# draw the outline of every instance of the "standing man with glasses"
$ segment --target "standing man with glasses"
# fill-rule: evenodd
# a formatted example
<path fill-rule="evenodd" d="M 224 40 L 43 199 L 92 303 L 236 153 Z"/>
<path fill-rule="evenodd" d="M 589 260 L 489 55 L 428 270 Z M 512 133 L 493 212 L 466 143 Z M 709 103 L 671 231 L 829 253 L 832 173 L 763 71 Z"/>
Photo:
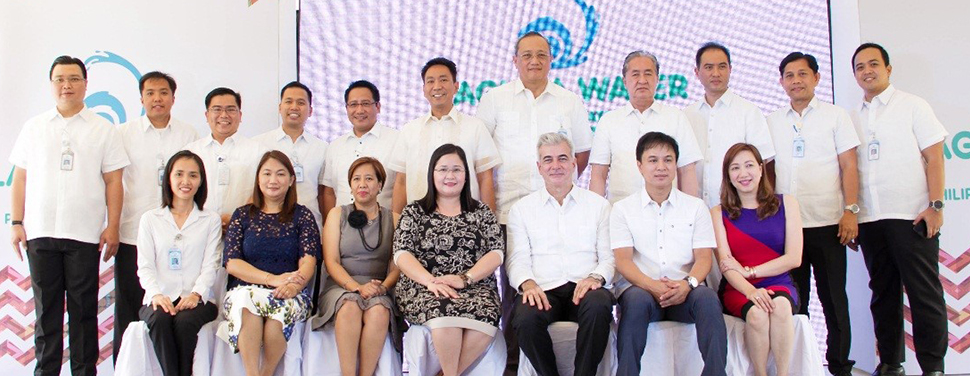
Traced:
<path fill-rule="evenodd" d="M 138 320 L 144 293 L 137 274 L 137 240 L 139 224 L 143 214 L 162 205 L 161 189 L 164 169 L 169 158 L 190 142 L 200 138 L 193 126 L 172 117 L 171 111 L 175 102 L 176 82 L 170 75 L 154 71 L 144 74 L 138 83 L 145 115 L 119 126 L 121 139 L 131 163 L 124 171 L 123 177 L 125 196 L 121 219 L 119 250 L 115 260 L 115 316 L 113 352 L 116 362 L 124 333 L 129 323 Z"/>
<path fill-rule="evenodd" d="M 206 111 L 205 115 L 211 131 L 210 135 L 188 144 L 184 148 L 199 155 L 204 162 L 209 196 L 204 209 L 220 213 L 224 230 L 228 225 L 232 213 L 239 207 L 247 203 L 252 196 L 253 186 L 259 161 L 267 149 L 260 143 L 238 134 L 239 126 L 242 118 L 240 94 L 228 88 L 220 87 L 211 91 L 205 98 Z"/>
<path fill-rule="evenodd" d="M 425 97 L 431 106 L 430 112 L 405 124 L 393 152 L 388 167 L 398 173 L 395 184 L 398 188 L 393 195 L 393 211 L 399 215 L 409 200 L 421 199 L 427 192 L 428 165 L 432 154 L 439 146 L 450 143 L 459 146 L 465 151 L 469 163 L 471 196 L 495 210 L 495 197 L 492 176 L 493 168 L 501 163 L 493 140 L 480 119 L 459 112 L 454 105 L 454 96 L 458 89 L 457 68 L 454 62 L 440 56 L 428 61 L 422 69 L 423 89 Z"/>
<path fill-rule="evenodd" d="M 17 258 L 22 260 L 22 249 L 26 248 L 35 308 L 35 375 L 55 376 L 62 373 L 65 292 L 69 317 L 70 363 L 72 376 L 95 375 L 99 351 L 97 326 L 99 275 L 99 251 L 103 250 L 104 262 L 114 256 L 119 246 L 119 228 L 123 199 L 123 168 L 130 164 L 117 129 L 84 105 L 88 73 L 81 59 L 62 55 L 54 60 L 49 73 L 52 94 L 57 106 L 25 122 L 9 158 L 14 167 L 11 195 L 11 242 Z"/>
<path fill-rule="evenodd" d="M 587 112 L 581 97 L 548 80 L 552 59 L 549 41 L 538 32 L 533 31 L 521 35 L 516 42 L 512 61 L 518 70 L 519 78 L 484 93 L 476 116 L 484 121 L 496 144 L 503 165 L 496 169 L 495 179 L 497 208 L 499 223 L 504 227 L 508 222 L 510 208 L 521 198 L 544 187 L 544 182 L 536 166 L 537 158 L 534 148 L 541 134 L 554 131 L 565 136 L 573 145 L 577 168 L 577 177 L 582 175 L 588 163 L 592 141 L 592 135 Z M 514 373 L 518 363 L 519 350 L 514 331 L 508 329 L 512 314 L 515 291 L 510 285 L 504 268 L 500 268 L 502 305 L 502 325 L 508 348 L 508 359 L 506 373 Z M 509 249 L 513 249 L 514 244 L 507 243 Z"/>
<path fill-rule="evenodd" d="M 348 119 L 352 126 L 351 131 L 334 139 L 329 146 L 324 171 L 324 203 L 323 212 L 327 213 L 336 206 L 344 206 L 354 201 L 350 186 L 346 178 L 352 163 L 361 157 L 373 157 L 386 166 L 390 161 L 392 150 L 398 138 L 398 130 L 385 126 L 377 121 L 381 109 L 379 89 L 372 83 L 363 79 L 350 83 L 344 94 Z M 392 203 L 392 194 L 397 173 L 392 170 L 387 170 L 385 185 L 377 197 L 379 205 L 390 208 Z"/>

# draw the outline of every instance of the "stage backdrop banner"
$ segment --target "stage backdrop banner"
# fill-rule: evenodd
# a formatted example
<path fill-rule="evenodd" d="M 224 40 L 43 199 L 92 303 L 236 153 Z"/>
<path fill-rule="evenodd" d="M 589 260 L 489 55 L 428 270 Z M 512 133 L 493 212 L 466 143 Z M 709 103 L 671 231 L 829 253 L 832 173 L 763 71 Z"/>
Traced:
<path fill-rule="evenodd" d="M 0 3 L 0 125 L 0 212 L 3 224 L 0 230 L 0 375 L 23 375 L 31 373 L 34 367 L 34 304 L 27 263 L 16 259 L 10 245 L 10 186 L 14 169 L 8 160 L 15 139 L 26 120 L 54 107 L 48 75 L 51 62 L 59 55 L 71 55 L 84 60 L 88 71 L 87 106 L 116 125 L 142 115 L 137 81 L 146 71 L 159 70 L 172 74 L 178 83 L 173 115 L 192 124 L 202 134 L 210 133 L 204 117 L 204 96 L 214 87 L 227 86 L 242 93 L 243 115 L 241 134 L 254 135 L 278 126 L 279 89 L 285 81 L 295 78 L 295 1 L 261 1 L 251 5 L 248 0 L 214 1 L 123 2 L 104 0 L 77 1 L 52 0 L 40 2 L 8 1 Z M 112 375 L 113 264 L 112 260 L 101 265 L 98 320 L 99 375 Z M 64 376 L 71 373 L 65 356 Z M 282 64 L 280 54 L 287 54 Z"/>
<path fill-rule="evenodd" d="M 944 225 L 941 231 L 939 258 L 940 279 L 943 285 L 949 329 L 946 374 L 970 374 L 970 272 L 970 233 L 967 229 L 970 222 L 970 110 L 967 105 L 965 89 L 970 83 L 970 78 L 962 74 L 954 74 L 954 67 L 963 67 L 970 58 L 970 49 L 965 48 L 965 36 L 970 34 L 970 26 L 963 17 L 966 7 L 963 2 L 953 1 L 918 3 L 896 0 L 883 1 L 859 0 L 859 21 L 861 41 L 881 43 L 888 51 L 893 69 L 890 79 L 898 89 L 915 94 L 927 100 L 950 134 L 944 142 L 944 152 L 946 171 Z M 908 374 L 920 374 L 914 351 L 911 318 L 908 301 L 904 316 L 906 351 L 905 367 Z M 845 105 L 859 105 L 863 93 L 853 81 L 854 101 Z M 839 70 L 850 70 L 849 64 L 834 67 Z M 853 331 L 854 336 L 872 334 Z"/>

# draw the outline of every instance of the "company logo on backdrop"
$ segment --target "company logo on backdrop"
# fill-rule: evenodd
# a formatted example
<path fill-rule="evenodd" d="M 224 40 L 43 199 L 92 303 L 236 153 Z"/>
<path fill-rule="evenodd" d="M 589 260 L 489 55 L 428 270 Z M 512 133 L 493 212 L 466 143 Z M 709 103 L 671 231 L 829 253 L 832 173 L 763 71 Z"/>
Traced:
<path fill-rule="evenodd" d="M 585 17 L 585 36 L 583 44 L 575 54 L 572 53 L 573 44 L 570 30 L 561 22 L 551 17 L 541 17 L 534 20 L 520 30 L 518 38 L 529 32 L 538 32 L 547 37 L 550 45 L 550 50 L 553 60 L 551 64 L 551 69 L 561 69 L 574 67 L 583 63 L 588 60 L 586 53 L 593 41 L 599 25 L 594 7 L 581 0 L 575 0 Z"/>
<path fill-rule="evenodd" d="M 98 91 L 88 95 L 85 99 L 85 104 L 93 111 L 114 124 L 121 124 L 128 121 L 128 113 L 121 99 L 117 96 L 108 91 Z M 122 68 L 122 76 L 127 76 L 129 73 L 133 81 L 129 83 L 128 80 L 114 79 L 109 79 L 112 84 L 120 83 L 124 85 L 135 85 L 132 87 L 137 87 L 137 83 L 141 79 L 142 75 L 136 67 L 127 59 L 119 55 L 109 51 L 96 51 L 96 53 L 84 60 L 86 68 L 90 71 L 97 66 L 103 66 L 107 67 L 112 66 Z M 112 85 L 113 89 L 117 85 Z M 142 114 L 145 110 L 142 108 Z"/>

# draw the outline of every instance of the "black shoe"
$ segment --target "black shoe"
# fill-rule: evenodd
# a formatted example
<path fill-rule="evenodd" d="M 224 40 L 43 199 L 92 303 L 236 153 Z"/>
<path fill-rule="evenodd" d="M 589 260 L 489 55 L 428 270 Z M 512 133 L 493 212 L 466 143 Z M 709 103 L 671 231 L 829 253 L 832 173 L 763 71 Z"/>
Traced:
<path fill-rule="evenodd" d="M 926 376 L 945 376 L 944 372 L 942 371 L 932 371 L 930 372 L 924 372 L 923 375 Z"/>
<path fill-rule="evenodd" d="M 880 364 L 872 374 L 872 376 L 905 376 L 905 372 L 903 366 L 899 365 Z"/>

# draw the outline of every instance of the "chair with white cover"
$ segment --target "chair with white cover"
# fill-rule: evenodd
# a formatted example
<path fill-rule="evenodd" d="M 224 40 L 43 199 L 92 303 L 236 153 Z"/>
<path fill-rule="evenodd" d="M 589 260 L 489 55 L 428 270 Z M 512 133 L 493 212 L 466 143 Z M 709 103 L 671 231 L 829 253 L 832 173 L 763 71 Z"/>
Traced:
<path fill-rule="evenodd" d="M 558 370 L 561 376 L 570 376 L 574 374 L 575 366 L 574 360 L 576 355 L 576 339 L 578 328 L 578 323 L 567 321 L 558 321 L 549 325 L 548 331 L 552 340 Z M 596 376 L 610 376 L 615 374 L 617 365 L 616 340 L 616 325 L 612 324 L 610 330 L 608 344 L 603 357 L 597 369 Z M 520 350 L 518 371 L 517 376 L 538 376 L 537 372 L 526 355 Z"/>
<path fill-rule="evenodd" d="M 697 337 L 694 325 L 668 321 L 658 321 L 650 324 L 648 328 L 648 338 L 641 362 L 641 375 L 663 376 L 696 375 L 701 373 L 704 363 L 697 346 Z M 790 367 L 790 376 L 824 376 L 825 372 L 813 329 L 806 315 L 794 315 L 795 337 Z M 727 356 L 726 369 L 728 375 L 754 375 L 744 342 L 744 320 L 728 315 L 724 315 L 727 332 Z M 769 354 L 768 369 L 770 374 L 774 374 L 774 358 Z"/>
<path fill-rule="evenodd" d="M 118 355 L 114 370 L 116 375 L 143 376 L 162 376 L 161 367 L 149 336 L 147 324 L 143 320 L 130 323 L 123 336 L 123 340 Z"/>
<path fill-rule="evenodd" d="M 199 348 L 203 345 L 203 338 L 209 339 L 204 345 L 209 348 L 211 355 L 207 362 L 203 360 L 203 366 L 208 365 L 206 373 L 193 372 L 195 376 L 236 376 L 245 374 L 244 364 L 239 353 L 233 353 L 231 346 L 221 338 L 228 329 L 228 321 L 218 320 L 206 325 L 200 332 Z M 302 365 L 303 357 L 302 340 L 304 335 L 305 323 L 300 321 L 294 325 L 293 333 L 287 342 L 287 348 L 274 374 L 276 376 L 302 376 Z M 194 370 L 200 369 L 199 351 L 197 347 Z"/>
<path fill-rule="evenodd" d="M 305 330 L 303 338 L 303 375 L 329 376 L 340 376 L 339 356 L 337 352 L 336 335 L 332 321 L 319 330 Z M 379 376 L 395 376 L 402 375 L 402 362 L 400 353 L 395 349 L 390 334 L 385 340 L 381 354 L 374 375 Z"/>
<path fill-rule="evenodd" d="M 412 325 L 404 336 L 404 345 L 405 359 L 408 364 L 409 376 L 434 376 L 442 369 L 432 342 L 430 329 L 420 325 Z M 494 337 L 492 342 L 480 358 L 465 371 L 464 376 L 493 376 L 502 374 L 506 365 L 507 350 L 505 340 L 500 330 Z"/>

